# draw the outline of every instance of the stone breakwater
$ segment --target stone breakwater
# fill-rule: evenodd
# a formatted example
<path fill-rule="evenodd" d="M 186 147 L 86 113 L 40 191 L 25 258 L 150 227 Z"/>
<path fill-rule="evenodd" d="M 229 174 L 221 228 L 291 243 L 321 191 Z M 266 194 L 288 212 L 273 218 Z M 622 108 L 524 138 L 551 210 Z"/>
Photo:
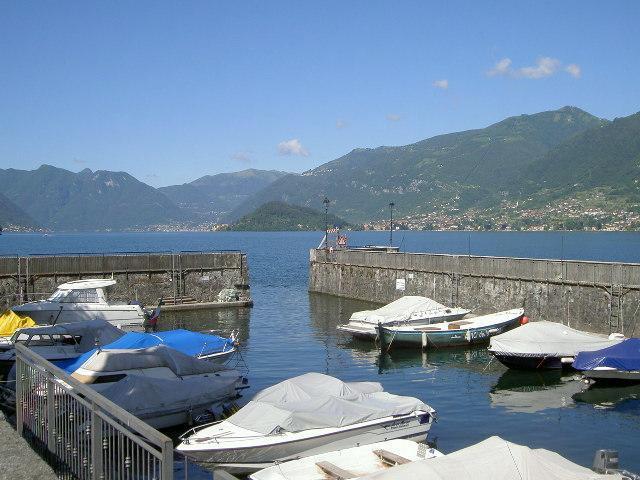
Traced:
<path fill-rule="evenodd" d="M 247 302 L 250 298 L 248 264 L 246 254 L 238 251 L 217 252 L 137 253 L 94 254 L 0 257 L 0 308 L 7 308 L 27 301 L 45 298 L 55 290 L 56 286 L 67 281 L 88 278 L 114 278 L 118 283 L 109 292 L 110 300 L 117 301 L 137 300 L 148 306 L 153 306 L 161 296 L 170 303 L 182 303 L 184 299 L 195 304 L 216 302 L 222 289 L 235 289 L 238 293 L 238 300 Z"/>
<path fill-rule="evenodd" d="M 619 332 L 629 336 L 640 334 L 640 326 L 635 327 L 640 314 L 640 264 L 453 255 L 314 249 L 310 251 L 309 291 L 380 303 L 387 303 L 403 295 L 423 295 L 447 305 L 471 308 L 476 314 L 521 307 L 532 320 L 546 320 L 559 322 L 581 330 L 604 333 Z"/>

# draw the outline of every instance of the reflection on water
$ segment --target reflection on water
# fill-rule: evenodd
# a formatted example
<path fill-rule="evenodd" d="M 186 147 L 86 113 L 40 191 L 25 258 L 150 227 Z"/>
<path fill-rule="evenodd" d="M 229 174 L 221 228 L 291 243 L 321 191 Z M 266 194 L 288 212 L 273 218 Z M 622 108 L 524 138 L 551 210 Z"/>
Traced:
<path fill-rule="evenodd" d="M 583 390 L 572 397 L 577 402 L 590 404 L 597 408 L 612 410 L 624 413 L 629 413 L 640 414 L 640 385 L 616 386 L 601 386 L 594 384 L 589 386 L 585 386 Z"/>
<path fill-rule="evenodd" d="M 184 329 L 201 332 L 211 332 L 223 336 L 227 336 L 234 330 L 238 331 L 240 342 L 244 342 L 249 339 L 250 327 L 251 308 L 223 308 L 219 309 L 200 309 L 184 311 L 162 311 L 159 327 L 160 330 Z"/>
<path fill-rule="evenodd" d="M 577 375 L 568 375 L 559 370 L 545 370 L 533 371 L 507 370 L 501 376 L 496 384 L 491 390 L 489 394 L 492 406 L 503 407 L 512 412 L 536 413 L 543 410 L 569 407 L 574 404 L 572 396 L 582 390 L 582 384 L 579 380 Z"/>

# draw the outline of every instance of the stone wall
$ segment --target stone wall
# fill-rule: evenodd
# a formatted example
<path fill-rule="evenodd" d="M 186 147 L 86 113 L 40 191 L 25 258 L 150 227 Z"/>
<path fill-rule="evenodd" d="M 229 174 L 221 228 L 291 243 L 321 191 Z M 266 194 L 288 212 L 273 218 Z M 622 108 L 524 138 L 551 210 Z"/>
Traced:
<path fill-rule="evenodd" d="M 469 308 L 476 313 L 485 313 L 523 306 L 530 319 L 561 322 L 582 330 L 607 333 L 615 331 L 631 335 L 640 335 L 640 326 L 635 327 L 640 313 L 640 264 L 632 264 L 446 255 L 374 252 L 341 250 L 332 251 L 310 250 L 309 290 L 379 303 L 387 303 L 403 295 L 424 295 L 444 304 Z M 405 291 L 397 290 L 396 279 L 404 279 Z"/>
<path fill-rule="evenodd" d="M 246 300 L 250 299 L 248 267 L 246 255 L 240 252 L 186 252 L 182 253 L 148 253 L 105 255 L 78 255 L 15 257 L 0 257 L 0 308 L 4 309 L 16 304 L 49 296 L 59 284 L 72 280 L 87 278 L 114 278 L 118 283 L 108 291 L 110 299 L 120 301 L 138 300 L 148 306 L 156 303 L 161 296 L 170 301 L 190 296 L 198 302 L 214 302 L 222 288 L 238 288 L 241 293 L 241 299 Z"/>

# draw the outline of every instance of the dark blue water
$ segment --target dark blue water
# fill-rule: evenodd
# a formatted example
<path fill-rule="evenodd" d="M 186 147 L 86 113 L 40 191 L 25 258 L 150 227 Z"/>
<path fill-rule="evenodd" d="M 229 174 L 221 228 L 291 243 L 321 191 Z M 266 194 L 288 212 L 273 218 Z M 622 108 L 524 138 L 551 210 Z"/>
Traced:
<path fill-rule="evenodd" d="M 499 435 L 514 442 L 553 450 L 582 465 L 590 465 L 595 449 L 614 448 L 620 450 L 622 465 L 640 472 L 640 387 L 583 390 L 581 383 L 553 372 L 545 374 L 509 371 L 491 359 L 484 348 L 419 353 L 411 351 L 382 356 L 366 342 L 356 342 L 338 334 L 335 327 L 356 311 L 371 306 L 366 303 L 307 293 L 308 251 L 320 242 L 320 233 L 223 233 L 51 234 L 47 236 L 26 234 L 0 235 L 0 255 L 74 252 L 161 251 L 240 249 L 248 254 L 254 309 L 163 314 L 163 328 L 179 326 L 196 330 L 215 329 L 226 331 L 237 327 L 243 340 L 243 357 L 249 369 L 250 393 L 289 377 L 310 371 L 324 372 L 348 380 L 378 380 L 388 391 L 419 397 L 437 410 L 439 418 L 430 435 L 442 452 L 449 452 L 477 442 L 491 435 Z M 403 250 L 486 255 L 640 262 L 640 233 L 528 233 L 394 232 L 394 240 Z M 379 244 L 388 242 L 388 233 L 356 232 L 349 235 L 353 244 Z"/>

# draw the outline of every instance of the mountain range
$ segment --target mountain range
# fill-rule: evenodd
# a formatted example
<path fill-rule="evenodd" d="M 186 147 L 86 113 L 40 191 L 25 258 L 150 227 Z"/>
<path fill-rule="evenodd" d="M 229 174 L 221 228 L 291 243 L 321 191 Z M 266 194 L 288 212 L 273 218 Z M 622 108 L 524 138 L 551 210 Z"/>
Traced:
<path fill-rule="evenodd" d="M 274 170 L 268 171 L 252 169 L 237 172 L 203 176 L 189 183 L 158 188 L 158 190 L 165 195 L 188 214 L 197 222 L 218 222 L 227 218 L 232 210 L 244 201 L 287 173 Z"/>
<path fill-rule="evenodd" d="M 244 171 L 202 177 L 189 183 L 156 189 L 137 180 L 125 172 L 93 171 L 86 169 L 77 173 L 46 165 L 32 171 L 0 168 L 0 179 L 6 199 L 0 198 L 0 223 L 15 223 L 18 217 L 25 226 L 37 225 L 56 230 L 116 230 L 145 228 L 151 225 L 194 225 L 220 222 L 231 223 L 267 203 L 276 201 L 321 210 L 325 194 L 331 201 L 330 212 L 353 224 L 385 219 L 388 215 L 388 203 L 394 201 L 396 218 L 425 215 L 435 211 L 452 213 L 479 212 L 495 215 L 502 209 L 535 208 L 543 209 L 570 200 L 590 198 L 600 197 L 600 205 L 640 212 L 640 113 L 610 121 L 596 117 L 576 107 L 565 107 L 557 110 L 511 117 L 484 128 L 436 136 L 405 146 L 356 149 L 341 157 L 301 174 L 249 169 Z"/>

